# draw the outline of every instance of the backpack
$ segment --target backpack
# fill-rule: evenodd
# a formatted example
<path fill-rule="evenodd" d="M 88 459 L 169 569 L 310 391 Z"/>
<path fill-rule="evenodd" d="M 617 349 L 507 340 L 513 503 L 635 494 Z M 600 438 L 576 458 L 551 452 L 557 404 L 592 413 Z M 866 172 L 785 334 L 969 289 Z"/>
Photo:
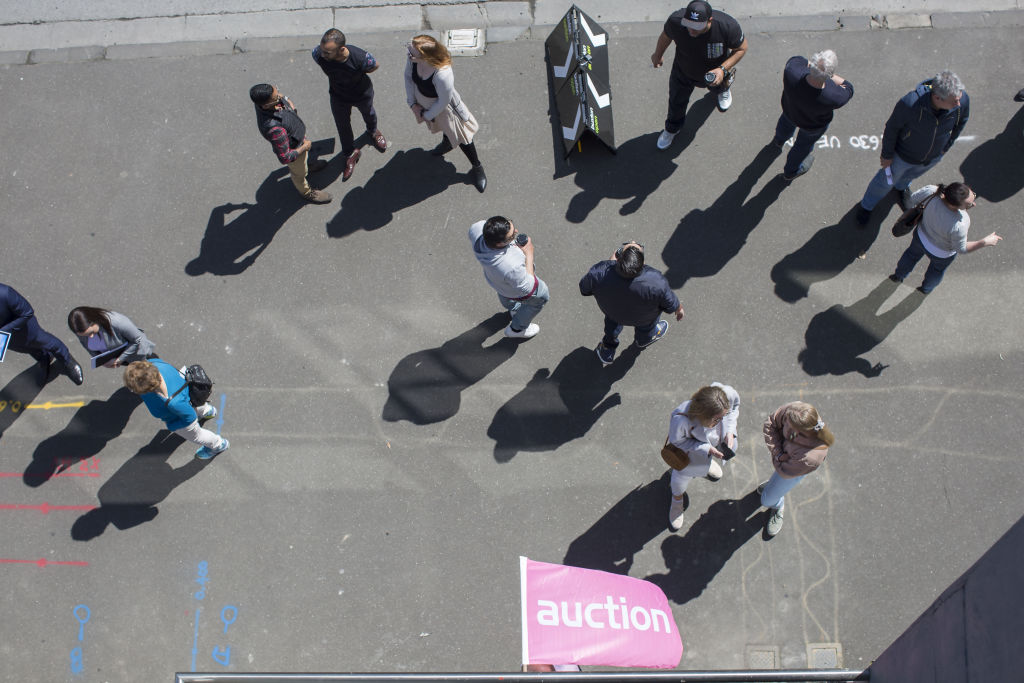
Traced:
<path fill-rule="evenodd" d="M 186 383 L 167 399 L 167 403 L 185 388 L 188 388 L 190 404 L 194 407 L 198 407 L 207 403 L 212 392 L 213 382 L 209 377 L 201 365 L 195 364 L 179 370 L 183 375 Z"/>

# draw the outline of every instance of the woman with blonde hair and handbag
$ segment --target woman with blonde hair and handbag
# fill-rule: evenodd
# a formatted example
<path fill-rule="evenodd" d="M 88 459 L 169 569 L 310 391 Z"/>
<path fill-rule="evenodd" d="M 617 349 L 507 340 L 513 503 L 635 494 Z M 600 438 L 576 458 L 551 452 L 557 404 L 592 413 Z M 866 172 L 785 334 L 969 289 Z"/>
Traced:
<path fill-rule="evenodd" d="M 780 531 L 783 523 L 784 495 L 798 484 L 805 476 L 819 467 L 836 439 L 813 405 L 801 401 L 796 401 L 781 406 L 764 422 L 763 429 L 765 442 L 770 452 L 774 471 L 770 479 L 760 484 L 757 489 L 761 496 L 761 504 L 771 510 L 766 526 L 766 532 L 769 537 L 774 536 Z"/>
<path fill-rule="evenodd" d="M 712 481 L 719 481 L 723 475 L 723 468 L 713 459 L 727 457 L 722 448 L 730 454 L 737 444 L 736 433 L 740 400 L 738 393 L 730 386 L 716 382 L 701 388 L 672 412 L 669 428 L 668 442 L 687 454 L 689 462 L 683 469 L 672 469 L 670 484 L 672 497 L 669 513 L 669 524 L 674 531 L 682 528 L 684 517 L 684 494 L 689 483 L 694 477 L 705 477 Z"/>
<path fill-rule="evenodd" d="M 442 142 L 430 153 L 435 156 L 442 156 L 458 145 L 472 165 L 472 173 L 475 187 L 482 193 L 486 186 L 486 176 L 479 160 L 473 139 L 479 127 L 475 118 L 466 106 L 454 86 L 454 73 L 451 66 L 452 60 L 449 52 L 445 46 L 429 35 L 416 35 L 407 46 L 408 58 L 404 76 L 408 104 L 412 110 L 417 123 L 425 122 L 431 133 L 443 133 Z"/>

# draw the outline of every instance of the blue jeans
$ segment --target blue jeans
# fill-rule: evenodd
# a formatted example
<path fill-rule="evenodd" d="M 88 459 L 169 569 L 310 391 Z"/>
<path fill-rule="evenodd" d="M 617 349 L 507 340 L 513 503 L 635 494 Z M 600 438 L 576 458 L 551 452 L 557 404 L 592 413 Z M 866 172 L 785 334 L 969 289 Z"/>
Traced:
<path fill-rule="evenodd" d="M 508 298 L 499 294 L 498 297 L 501 303 L 512 315 L 510 326 L 513 330 L 520 331 L 526 329 L 534 318 L 549 300 L 549 291 L 547 285 L 538 277 L 536 290 L 530 297 L 520 301 Z"/>
<path fill-rule="evenodd" d="M 805 475 L 792 478 L 785 478 L 779 475 L 777 471 L 773 473 L 761 495 L 761 504 L 766 507 L 770 508 L 779 509 L 783 507 L 784 503 L 784 495 L 801 482 Z"/>
<path fill-rule="evenodd" d="M 927 256 L 930 262 L 925 274 L 921 288 L 924 293 L 929 293 L 940 283 L 948 266 L 954 261 L 956 254 L 948 257 L 940 257 L 932 254 L 926 250 L 918 234 L 918 229 L 914 229 L 911 243 L 900 258 L 896 267 L 895 275 L 901 282 L 905 279 L 923 256 Z"/>
<path fill-rule="evenodd" d="M 619 345 L 618 337 L 624 326 L 605 315 L 604 335 L 602 342 L 606 347 L 614 349 Z M 657 325 L 660 320 L 660 315 L 647 325 L 634 326 L 634 340 L 639 346 L 648 343 L 652 339 Z"/>
<path fill-rule="evenodd" d="M 787 159 L 783 172 L 787 176 L 795 176 L 802 162 L 809 156 L 814 144 L 827 131 L 828 125 L 822 128 L 808 129 L 800 128 Z M 797 127 L 783 112 L 778 119 L 774 141 L 781 144 L 792 136 Z"/>
<path fill-rule="evenodd" d="M 925 164 L 912 164 L 903 160 L 897 153 L 890 166 L 893 179 L 893 186 L 888 185 L 884 169 L 880 168 L 869 184 L 860 203 L 863 208 L 869 211 L 873 210 L 880 200 L 893 189 L 900 191 L 907 189 L 912 181 L 922 175 L 936 165 L 941 160 L 942 155 Z"/>

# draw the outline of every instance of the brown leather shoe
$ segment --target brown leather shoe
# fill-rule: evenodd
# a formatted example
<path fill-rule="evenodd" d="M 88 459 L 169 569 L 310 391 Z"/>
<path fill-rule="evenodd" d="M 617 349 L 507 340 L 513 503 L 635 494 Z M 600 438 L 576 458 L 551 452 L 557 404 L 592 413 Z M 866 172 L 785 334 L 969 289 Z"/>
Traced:
<path fill-rule="evenodd" d="M 332 199 L 332 195 L 322 190 L 316 189 L 311 189 L 310 193 L 304 196 L 304 199 L 309 202 L 319 204 L 324 204 L 329 203 Z"/>
<path fill-rule="evenodd" d="M 342 178 L 343 182 L 349 180 L 353 173 L 356 164 L 359 160 L 361 156 L 361 150 L 356 149 L 346 160 Z"/>
<path fill-rule="evenodd" d="M 317 159 L 308 164 L 307 175 L 321 171 L 327 167 L 327 162 L 321 159 Z"/>
<path fill-rule="evenodd" d="M 381 131 L 378 129 L 371 135 L 373 142 L 374 147 L 382 153 L 386 151 L 387 147 L 387 142 Z"/>

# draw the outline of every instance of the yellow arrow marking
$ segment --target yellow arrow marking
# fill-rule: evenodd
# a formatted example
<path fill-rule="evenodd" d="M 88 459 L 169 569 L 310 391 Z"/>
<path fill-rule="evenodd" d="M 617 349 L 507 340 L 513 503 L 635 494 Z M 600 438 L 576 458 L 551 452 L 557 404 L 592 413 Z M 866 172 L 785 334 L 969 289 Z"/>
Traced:
<path fill-rule="evenodd" d="M 48 400 L 46 403 L 40 404 L 31 404 L 25 405 L 23 409 L 27 410 L 32 409 L 40 409 L 47 410 L 57 408 L 75 408 L 85 406 L 85 401 L 62 403 L 54 403 Z"/>

